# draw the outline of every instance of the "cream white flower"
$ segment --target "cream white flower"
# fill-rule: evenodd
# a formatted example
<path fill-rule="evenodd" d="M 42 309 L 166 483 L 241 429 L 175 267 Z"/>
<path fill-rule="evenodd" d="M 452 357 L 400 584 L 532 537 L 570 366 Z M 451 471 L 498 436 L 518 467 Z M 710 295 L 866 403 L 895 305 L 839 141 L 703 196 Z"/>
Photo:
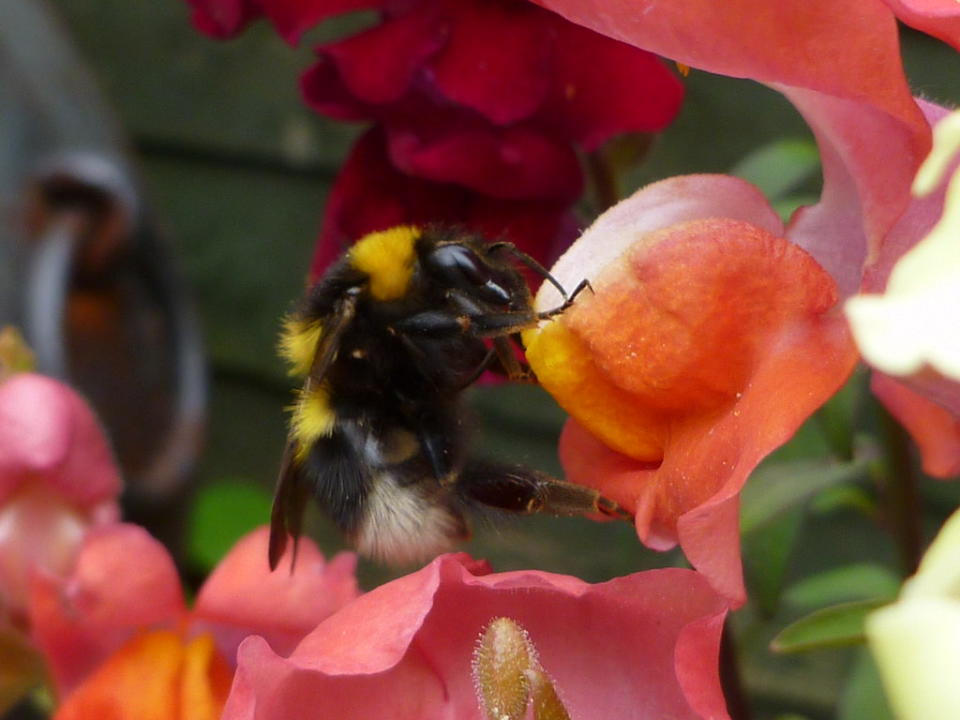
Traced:
<path fill-rule="evenodd" d="M 891 273 L 885 293 L 858 295 L 847 301 L 845 310 L 861 353 L 871 365 L 891 375 L 910 375 L 928 366 L 951 379 L 960 380 L 960 173 L 953 176 L 946 194 L 943 216 L 928 236 L 901 257 Z M 960 111 L 947 117 L 936 126 L 933 150 L 920 169 L 914 184 L 914 194 L 927 194 L 934 189 L 960 147 Z"/>
<path fill-rule="evenodd" d="M 897 602 L 872 614 L 867 621 L 867 636 L 880 670 L 889 699 L 897 717 L 903 720 L 955 720 L 960 717 L 960 510 L 948 520 L 924 557 L 917 574 L 906 583 Z"/>

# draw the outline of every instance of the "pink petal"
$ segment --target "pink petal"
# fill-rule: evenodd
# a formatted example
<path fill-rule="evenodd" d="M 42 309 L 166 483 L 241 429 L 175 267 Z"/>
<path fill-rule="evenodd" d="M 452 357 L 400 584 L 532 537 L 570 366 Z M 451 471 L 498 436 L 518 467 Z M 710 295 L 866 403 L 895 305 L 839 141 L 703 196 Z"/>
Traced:
<path fill-rule="evenodd" d="M 120 490 L 121 482 L 101 427 L 86 402 L 70 388 L 53 379 L 33 374 L 19 374 L 0 384 L 0 504 L 24 483 L 42 483 L 80 509 L 89 510 L 116 497 Z"/>
<path fill-rule="evenodd" d="M 76 558 L 72 572 L 64 579 L 41 573 L 34 577 L 31 588 L 30 607 L 32 630 L 35 640 L 45 656 L 59 693 L 64 696 L 139 629 L 160 625 L 174 627 L 185 618 L 185 608 L 177 571 L 166 549 L 139 526 L 120 524 L 94 529 L 88 534 Z"/>
<path fill-rule="evenodd" d="M 899 380 L 875 371 L 871 383 L 871 389 L 889 411 L 910 434 L 920 449 L 924 471 L 934 477 L 951 478 L 960 475 L 960 417 L 914 391 Z"/>
<path fill-rule="evenodd" d="M 719 4 L 710 0 L 643 1 L 620 3 L 607 0 L 586 4 L 570 0 L 539 0 L 541 4 L 584 26 L 695 68 L 763 82 L 785 93 L 809 122 L 819 141 L 826 180 L 821 204 L 797 217 L 789 236 L 807 249 L 833 274 L 845 295 L 853 291 L 858 268 L 834 261 L 822 238 L 831 245 L 843 245 L 843 258 L 866 258 L 877 252 L 885 234 L 907 206 L 911 179 L 930 146 L 930 132 L 911 96 L 900 62 L 897 28 L 893 14 L 880 3 L 837 3 L 832 0 L 785 0 L 772 4 L 764 0 L 736 0 Z"/>
<path fill-rule="evenodd" d="M 41 571 L 57 576 L 66 573 L 90 525 L 90 519 L 75 509 L 61 497 L 41 485 L 32 484 L 11 496 L 0 507 L 0 606 L 3 614 L 10 616 L 22 626 L 26 626 L 30 578 L 34 572 Z"/>
<path fill-rule="evenodd" d="M 223 718 L 309 718 L 336 712 L 338 717 L 445 718 L 481 719 L 469 666 L 478 634 L 496 617 L 509 617 L 528 630 L 545 670 L 549 673 L 572 717 L 726 718 L 716 665 L 720 629 L 727 606 L 695 572 L 673 569 L 637 574 L 591 586 L 575 578 L 531 571 L 476 576 L 461 556 L 443 556 L 419 572 L 375 589 L 321 624 L 287 660 L 275 655 L 256 637 L 241 645 L 237 675 Z"/>
<path fill-rule="evenodd" d="M 884 0 L 901 21 L 914 28 L 944 41 L 960 51 L 960 8 L 955 0 Z"/>
<path fill-rule="evenodd" d="M 194 633 L 209 631 L 215 634 L 222 653 L 232 664 L 241 639 L 252 634 L 263 635 L 278 654 L 287 655 L 304 636 L 324 619 L 357 597 L 359 593 L 355 576 L 356 556 L 352 553 L 340 553 L 328 563 L 314 543 L 307 539 L 301 540 L 295 573 L 290 571 L 289 552 L 276 571 L 270 572 L 267 561 L 268 528 L 261 528 L 243 537 L 217 566 L 199 592 L 192 616 Z"/>
<path fill-rule="evenodd" d="M 603 213 L 588 229 L 581 240 L 574 244 L 551 268 L 551 272 L 564 287 L 574 287 L 584 278 L 593 278 L 618 258 L 635 242 L 648 232 L 691 220 L 721 217 L 747 222 L 778 236 L 783 234 L 783 224 L 762 193 L 748 182 L 731 176 L 706 174 L 672 177 L 647 186 Z M 554 308 L 561 298 L 550 285 L 544 285 L 536 299 L 538 309 Z"/>

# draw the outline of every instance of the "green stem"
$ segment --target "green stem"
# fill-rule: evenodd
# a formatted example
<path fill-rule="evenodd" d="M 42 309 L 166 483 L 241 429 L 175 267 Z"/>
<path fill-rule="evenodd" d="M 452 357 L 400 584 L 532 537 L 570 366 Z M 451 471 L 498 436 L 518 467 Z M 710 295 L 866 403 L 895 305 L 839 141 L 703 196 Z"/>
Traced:
<path fill-rule="evenodd" d="M 586 168 L 592 187 L 598 215 L 618 202 L 620 198 L 617 175 L 606 153 L 602 148 L 587 154 L 586 159 Z"/>
<path fill-rule="evenodd" d="M 884 502 L 884 517 L 897 546 L 901 564 L 905 577 L 914 574 L 919 566 L 923 544 L 919 487 L 919 474 L 913 458 L 911 442 L 906 432 L 885 409 L 880 408 L 880 425 L 888 462 L 882 473 L 881 489 Z"/>
<path fill-rule="evenodd" d="M 751 720 L 752 715 L 746 694 L 743 687 L 735 638 L 730 618 L 728 618 L 723 630 L 721 642 L 719 660 L 720 680 L 728 711 L 731 720 Z"/>

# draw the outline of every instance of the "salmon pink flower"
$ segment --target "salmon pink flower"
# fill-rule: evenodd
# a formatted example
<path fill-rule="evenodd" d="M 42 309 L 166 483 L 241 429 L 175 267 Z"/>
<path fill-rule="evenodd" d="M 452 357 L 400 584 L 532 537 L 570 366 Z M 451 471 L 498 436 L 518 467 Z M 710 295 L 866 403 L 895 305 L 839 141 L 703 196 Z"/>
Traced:
<path fill-rule="evenodd" d="M 116 499 L 122 486 L 112 455 L 99 424 L 88 404 L 70 388 L 53 379 L 30 373 L 19 373 L 0 383 L 0 625 L 8 622 L 25 630 L 29 576 L 37 570 L 59 575 L 66 571 L 89 528 L 117 518 L 118 512 Z"/>
<path fill-rule="evenodd" d="M 842 383 L 856 360 L 855 348 L 833 305 L 882 274 L 886 257 L 898 257 L 927 233 L 941 212 L 938 199 L 915 201 L 908 192 L 916 170 L 930 146 L 930 127 L 944 111 L 912 99 L 901 67 L 895 15 L 884 5 L 789 1 L 775 5 L 748 0 L 719 5 L 702 1 L 581 4 L 567 0 L 544 0 L 540 3 L 585 26 L 695 68 L 762 81 L 785 95 L 804 116 L 816 136 L 823 163 L 824 185 L 819 204 L 798 210 L 784 230 L 765 202 L 730 179 L 677 178 L 649 187 L 602 218 L 552 270 L 562 283 L 593 279 L 598 294 L 529 342 L 531 363 L 574 416 L 561 441 L 561 454 L 572 479 L 598 487 L 636 512 L 640 537 L 656 548 L 680 542 L 692 563 L 733 599 L 743 600 L 738 545 L 736 494 L 755 464 L 790 435 Z M 542 309 L 557 302 L 551 288 L 543 288 L 537 304 Z M 754 274 L 740 267 L 730 253 L 741 253 Z M 712 252 L 714 269 L 703 267 Z"/>
<path fill-rule="evenodd" d="M 572 718 L 728 718 L 718 678 L 717 659 L 726 604 L 696 572 L 679 569 L 648 571 L 593 586 L 571 577 L 533 571 L 489 574 L 489 568 L 462 555 L 443 555 L 421 570 L 370 591 L 317 626 L 287 658 L 280 655 L 258 636 L 246 639 L 239 649 L 237 674 L 223 716 L 225 720 L 290 720 L 334 716 L 345 719 L 380 717 L 423 720 L 450 718 L 477 720 L 484 718 L 474 684 L 474 653 L 478 639 L 496 618 L 505 618 L 525 630 L 539 667 L 550 678 L 560 701 Z M 494 661 L 485 665 L 486 675 L 509 671 Z"/>
<path fill-rule="evenodd" d="M 153 657 L 165 670 L 151 679 L 157 683 L 179 682 L 183 676 L 178 668 L 190 666 L 195 652 L 215 677 L 223 673 L 215 667 L 233 668 L 237 645 L 249 634 L 256 633 L 280 653 L 287 653 L 317 623 L 357 596 L 354 554 L 344 553 L 327 563 L 312 542 L 302 543 L 296 573 L 289 574 L 289 554 L 279 571 L 271 574 L 266 560 L 267 528 L 260 529 L 240 540 L 216 568 L 198 594 L 193 609 L 187 609 L 174 563 L 164 547 L 136 525 L 116 524 L 93 531 L 85 541 L 68 575 L 63 579 L 44 574 L 33 578 L 30 607 L 34 638 L 44 654 L 59 694 L 71 703 L 74 696 L 100 702 L 111 677 L 127 688 L 122 679 Z M 111 696 L 121 709 L 137 698 Z"/>
<path fill-rule="evenodd" d="M 838 305 L 837 285 L 810 254 L 788 240 L 779 219 L 760 194 L 746 182 L 723 176 L 693 176 L 657 182 L 606 212 L 551 269 L 561 284 L 572 287 L 586 276 L 595 290 L 585 295 L 558 320 L 526 335 L 527 357 L 542 384 L 572 416 L 561 438 L 560 452 L 569 480 L 597 488 L 635 514 L 638 534 L 648 546 L 663 550 L 679 542 L 692 563 L 735 603 L 744 600 L 739 553 L 738 494 L 750 472 L 766 454 L 789 438 L 806 417 L 840 387 L 858 359 Z M 557 298 L 544 285 L 535 301 L 540 308 L 556 306 Z"/>
<path fill-rule="evenodd" d="M 960 228 L 960 176 L 954 174 L 947 190 L 935 192 L 948 168 L 954 170 L 960 142 L 960 114 L 955 113 L 940 120 L 935 129 L 935 147 L 915 178 L 914 191 L 918 196 L 905 216 L 905 224 L 913 221 L 914 227 L 883 246 L 878 261 L 870 268 L 863 283 L 863 292 L 847 301 L 846 311 L 865 359 L 880 371 L 874 374 L 873 390 L 896 418 L 906 427 L 921 449 L 925 470 L 933 476 L 948 477 L 960 474 L 960 333 L 956 321 L 956 308 L 960 299 L 960 250 L 955 239 Z M 924 230 L 942 206 L 944 211 L 934 227 Z"/>

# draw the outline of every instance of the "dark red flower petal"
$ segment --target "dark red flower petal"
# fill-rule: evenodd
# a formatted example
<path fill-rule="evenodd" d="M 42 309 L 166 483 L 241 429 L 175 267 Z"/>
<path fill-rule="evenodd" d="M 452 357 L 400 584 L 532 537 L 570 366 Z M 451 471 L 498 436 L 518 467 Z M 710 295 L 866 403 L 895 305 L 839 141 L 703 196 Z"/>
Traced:
<path fill-rule="evenodd" d="M 489 197 L 455 185 L 433 182 L 405 175 L 393 167 L 387 154 L 382 130 L 374 128 L 360 138 L 347 159 L 329 195 L 322 229 L 311 266 L 311 277 L 315 279 L 355 240 L 367 233 L 401 224 L 446 223 L 476 230 L 492 238 L 504 237 L 547 265 L 569 245 L 579 230 L 566 202 L 506 200 Z M 535 287 L 539 282 L 539 278 L 530 278 Z"/>
<path fill-rule="evenodd" d="M 444 48 L 433 61 L 432 68 L 437 85 L 450 100 L 478 111 L 494 123 L 502 125 L 514 123 L 532 115 L 542 103 L 548 90 L 552 73 L 550 14 L 530 4 L 513 0 L 458 0 L 448 4 L 451 13 L 449 37 Z"/>
<path fill-rule="evenodd" d="M 346 121 L 355 121 L 369 118 L 372 114 L 371 108 L 356 98 L 344 84 L 336 64 L 330 56 L 321 55 L 317 62 L 303 73 L 300 79 L 301 94 L 306 104 L 318 113 L 337 120 Z"/>
<path fill-rule="evenodd" d="M 386 0 L 258 0 L 263 12 L 273 23 L 278 33 L 292 44 L 296 44 L 304 32 L 314 27 L 324 20 L 337 15 L 360 10 L 382 8 L 386 4 Z"/>
<path fill-rule="evenodd" d="M 589 150 L 594 149 L 615 134 L 634 131 L 653 132 L 663 130 L 675 117 L 681 106 L 684 90 L 679 78 L 655 55 L 558 18 L 555 23 L 557 36 L 553 81 L 550 98 L 541 113 L 545 123 L 554 122 L 565 135 Z"/>
<path fill-rule="evenodd" d="M 426 11 L 402 15 L 344 40 L 321 47 L 319 52 L 332 58 L 340 73 L 340 81 L 347 91 L 364 103 L 383 104 L 397 101 L 408 89 L 415 72 L 422 66 L 423 62 L 444 43 L 437 17 L 429 4 L 425 4 Z"/>
<path fill-rule="evenodd" d="M 260 15 L 259 7 L 254 0 L 186 0 L 192 9 L 192 21 L 195 27 L 203 33 L 215 38 L 224 39 L 232 37 L 245 28 L 248 23 Z"/>
<path fill-rule="evenodd" d="M 498 129 L 481 125 L 466 127 L 434 117 L 416 125 L 388 126 L 388 145 L 392 163 L 404 173 L 439 182 L 456 183 L 490 196 L 501 198 L 551 198 L 573 202 L 582 192 L 582 174 L 576 155 L 570 146 L 528 128 L 516 127 Z"/>

